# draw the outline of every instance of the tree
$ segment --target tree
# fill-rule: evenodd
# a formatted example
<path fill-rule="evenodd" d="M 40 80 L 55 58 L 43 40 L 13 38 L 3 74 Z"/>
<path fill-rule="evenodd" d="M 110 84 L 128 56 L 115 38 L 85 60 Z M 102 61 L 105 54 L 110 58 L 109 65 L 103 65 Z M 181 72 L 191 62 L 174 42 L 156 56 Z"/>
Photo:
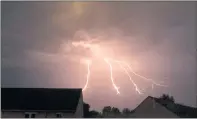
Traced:
<path fill-rule="evenodd" d="M 111 110 L 112 113 L 116 114 L 120 114 L 120 110 L 118 108 L 114 107 L 111 109 Z"/>
<path fill-rule="evenodd" d="M 168 94 L 163 94 L 159 99 L 164 101 L 174 103 L 175 102 L 173 96 L 169 96 Z"/>
<path fill-rule="evenodd" d="M 167 106 L 171 105 L 175 103 L 173 96 L 170 96 L 166 94 L 164 94 L 159 98 L 158 98 L 161 104 L 165 106 Z"/>
<path fill-rule="evenodd" d="M 122 111 L 123 114 L 126 115 L 130 114 L 130 110 L 128 108 L 124 108 Z"/>
<path fill-rule="evenodd" d="M 84 114 L 84 118 L 87 118 L 91 115 L 89 113 L 90 105 L 86 103 L 83 103 L 83 108 Z"/>
<path fill-rule="evenodd" d="M 114 107 L 113 107 L 111 111 L 111 117 L 119 117 L 121 114 L 120 110 L 118 108 Z"/>
<path fill-rule="evenodd" d="M 109 106 L 105 106 L 102 111 L 102 113 L 107 113 L 111 112 L 112 108 Z"/>
<path fill-rule="evenodd" d="M 103 116 L 108 116 L 109 114 L 110 113 L 111 113 L 112 108 L 109 106 L 105 106 L 102 111 Z"/>
<path fill-rule="evenodd" d="M 135 112 L 135 110 L 130 110 L 130 112 L 131 114 Z"/>
<path fill-rule="evenodd" d="M 172 97 L 171 95 L 170 99 L 174 104 L 175 101 L 173 95 Z"/>
<path fill-rule="evenodd" d="M 100 113 L 94 110 L 90 111 L 90 117 L 93 118 L 101 118 L 102 116 Z"/>

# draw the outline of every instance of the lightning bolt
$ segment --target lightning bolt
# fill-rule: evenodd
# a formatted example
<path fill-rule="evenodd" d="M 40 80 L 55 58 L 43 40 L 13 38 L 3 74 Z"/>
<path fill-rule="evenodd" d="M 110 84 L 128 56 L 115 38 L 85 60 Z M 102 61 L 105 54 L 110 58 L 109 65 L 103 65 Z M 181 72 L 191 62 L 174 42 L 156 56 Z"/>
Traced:
<path fill-rule="evenodd" d="M 139 89 L 137 85 L 132 79 L 129 73 L 126 69 L 127 68 L 125 68 L 119 63 L 118 62 L 119 65 L 124 71 L 127 75 L 134 86 L 136 91 L 140 94 L 142 94 L 142 93 Z"/>
<path fill-rule="evenodd" d="M 156 82 L 152 79 L 147 78 L 137 73 L 133 70 L 129 64 L 124 61 L 118 61 L 120 60 L 106 58 L 105 55 L 102 55 L 106 52 L 102 52 L 102 50 L 100 46 L 96 44 L 91 44 L 91 39 L 88 35 L 87 37 L 88 41 L 71 42 L 74 47 L 78 47 L 81 46 L 81 47 L 90 49 L 90 50 L 95 57 L 100 58 L 106 62 L 109 67 L 110 73 L 110 79 L 115 90 L 116 90 L 117 94 L 120 94 L 119 87 L 118 88 L 114 80 L 113 73 L 112 62 L 118 63 L 118 64 L 120 67 L 129 78 L 129 79 L 135 88 L 135 91 L 140 94 L 143 94 L 136 83 L 134 81 L 131 77 L 130 73 L 138 77 L 139 77 L 144 80 L 148 81 L 152 83 L 152 89 L 154 85 L 166 87 L 168 86 L 164 85 L 163 85 Z M 92 60 L 87 60 L 87 74 L 85 86 L 83 87 L 82 91 L 85 91 L 87 89 L 90 77 L 90 67 Z M 92 41 L 94 41 L 93 39 Z"/>
<path fill-rule="evenodd" d="M 155 85 L 160 86 L 167 87 L 167 85 L 164 85 L 157 83 L 152 79 L 150 79 L 138 74 L 139 73 L 134 72 L 130 65 L 128 63 L 121 61 L 115 61 L 117 62 L 125 65 L 126 67 L 127 65 L 127 69 L 128 68 L 130 72 L 139 77 L 143 79 L 151 82 Z"/>
<path fill-rule="evenodd" d="M 91 61 L 89 60 L 87 60 L 87 72 L 88 70 L 87 74 L 86 83 L 83 89 L 81 90 L 84 91 L 88 88 L 87 87 L 89 82 L 90 72 L 90 67 Z"/>
<path fill-rule="evenodd" d="M 119 86 L 118 88 L 114 82 L 113 73 L 113 69 L 111 64 L 108 59 L 105 58 L 104 61 L 109 65 L 110 69 L 110 75 L 113 87 L 114 87 L 117 92 L 117 94 L 120 94 L 119 90 Z"/>

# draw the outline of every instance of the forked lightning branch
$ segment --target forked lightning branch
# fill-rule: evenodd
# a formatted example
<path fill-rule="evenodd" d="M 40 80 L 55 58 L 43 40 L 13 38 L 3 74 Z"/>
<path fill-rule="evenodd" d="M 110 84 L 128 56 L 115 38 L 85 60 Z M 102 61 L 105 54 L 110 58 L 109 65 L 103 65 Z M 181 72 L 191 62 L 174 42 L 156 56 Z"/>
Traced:
<path fill-rule="evenodd" d="M 131 65 L 128 63 L 124 61 L 119 61 L 121 60 L 114 59 L 110 57 L 105 57 L 110 55 L 102 55 L 107 53 L 104 51 L 103 50 L 99 44 L 95 44 L 91 43 L 96 40 L 94 39 L 91 39 L 89 36 L 85 35 L 85 38 L 87 38 L 83 41 L 73 42 L 72 41 L 70 45 L 71 45 L 75 48 L 81 47 L 85 49 L 87 48 L 91 50 L 92 55 L 98 58 L 103 60 L 108 66 L 110 72 L 109 77 L 109 78 L 111 81 L 112 85 L 118 94 L 120 94 L 119 88 L 116 83 L 114 79 L 113 72 L 113 65 L 111 64 L 116 64 L 118 65 L 120 69 L 122 69 L 127 76 L 128 76 L 128 80 L 130 80 L 131 84 L 134 86 L 135 90 L 138 94 L 143 94 L 142 89 L 141 91 L 135 80 L 131 77 L 131 73 L 132 74 L 140 78 L 141 79 L 149 82 L 152 83 L 152 86 L 157 85 L 155 86 L 160 86 L 167 87 L 167 85 L 165 85 L 155 82 L 153 79 L 147 78 L 139 74 L 133 70 Z M 83 91 L 87 90 L 89 84 L 91 72 L 91 67 L 93 62 L 94 64 L 94 60 L 89 58 L 87 58 L 86 61 L 87 67 L 86 82 L 83 88 Z M 97 40 L 99 39 L 95 39 Z"/>

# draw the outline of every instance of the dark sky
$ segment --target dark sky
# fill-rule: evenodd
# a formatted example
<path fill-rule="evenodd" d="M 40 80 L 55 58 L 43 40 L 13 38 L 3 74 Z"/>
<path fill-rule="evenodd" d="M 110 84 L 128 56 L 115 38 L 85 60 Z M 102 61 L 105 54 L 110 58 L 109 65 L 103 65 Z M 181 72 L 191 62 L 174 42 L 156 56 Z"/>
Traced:
<path fill-rule="evenodd" d="M 143 75 L 166 82 L 170 86 L 167 88 L 155 87 L 156 90 L 150 90 L 144 95 L 140 96 L 133 90 L 132 86 L 127 85 L 127 80 L 124 81 L 125 76 L 119 77 L 118 82 L 123 92 L 118 97 L 107 78 L 108 72 L 100 70 L 93 70 L 91 79 L 92 81 L 91 87 L 84 94 L 84 100 L 90 104 L 94 108 L 99 109 L 107 105 L 116 106 L 120 108 L 126 107 L 131 108 L 135 108 L 147 95 L 159 96 L 163 93 L 167 93 L 174 96 L 177 102 L 192 106 L 196 106 L 196 61 L 195 57 L 196 51 L 196 44 L 195 29 L 197 20 L 195 6 L 194 2 L 85 2 L 81 3 L 67 2 L 2 2 L 2 14 L 1 18 L 2 24 L 2 86 L 9 87 L 39 87 L 78 88 L 83 86 L 85 81 L 86 67 L 78 62 L 61 58 L 60 52 L 63 44 L 73 37 L 77 32 L 82 31 L 91 34 L 95 33 L 107 37 L 104 42 L 110 43 L 115 42 L 117 47 L 116 52 L 118 57 L 123 57 L 128 60 L 132 60 L 132 62 L 136 62 L 134 67 Z M 80 60 L 72 54 L 70 58 L 76 60 Z M 117 40 L 111 40 L 113 36 Z"/>

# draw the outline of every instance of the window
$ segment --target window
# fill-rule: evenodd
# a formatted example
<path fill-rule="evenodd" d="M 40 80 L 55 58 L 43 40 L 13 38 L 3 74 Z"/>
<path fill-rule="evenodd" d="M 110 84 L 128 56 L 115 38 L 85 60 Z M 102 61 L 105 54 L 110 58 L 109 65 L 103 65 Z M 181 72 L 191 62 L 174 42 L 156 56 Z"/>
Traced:
<path fill-rule="evenodd" d="M 25 117 L 26 118 L 30 118 L 30 114 L 27 114 L 26 112 Z"/>
<path fill-rule="evenodd" d="M 31 114 L 31 118 L 35 118 L 35 114 Z"/>
<path fill-rule="evenodd" d="M 62 118 L 62 116 L 63 118 L 62 113 L 56 113 L 56 117 L 58 118 Z"/>
<path fill-rule="evenodd" d="M 37 114 L 33 113 L 25 113 L 25 118 L 35 118 L 35 115 Z"/>

